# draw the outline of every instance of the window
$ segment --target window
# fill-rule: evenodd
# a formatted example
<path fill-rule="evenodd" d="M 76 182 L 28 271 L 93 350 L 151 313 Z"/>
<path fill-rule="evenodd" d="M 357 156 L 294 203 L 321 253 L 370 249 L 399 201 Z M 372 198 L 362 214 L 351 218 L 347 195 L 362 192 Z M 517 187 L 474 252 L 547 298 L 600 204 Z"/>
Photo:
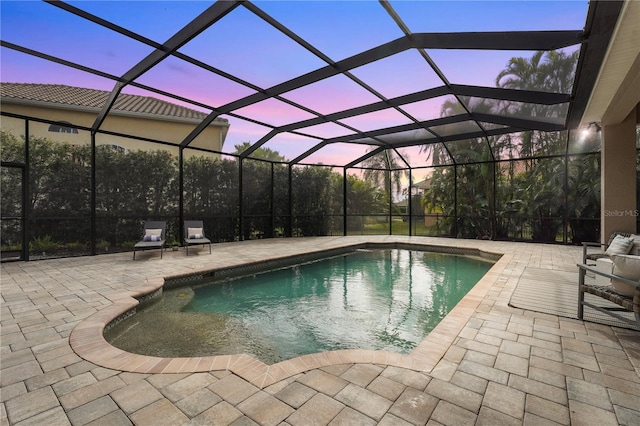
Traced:
<path fill-rule="evenodd" d="M 65 122 L 58 122 L 60 123 L 51 124 L 48 129 L 49 132 L 61 133 L 65 133 L 78 134 L 78 132 L 77 128 L 71 126 L 71 123 Z"/>

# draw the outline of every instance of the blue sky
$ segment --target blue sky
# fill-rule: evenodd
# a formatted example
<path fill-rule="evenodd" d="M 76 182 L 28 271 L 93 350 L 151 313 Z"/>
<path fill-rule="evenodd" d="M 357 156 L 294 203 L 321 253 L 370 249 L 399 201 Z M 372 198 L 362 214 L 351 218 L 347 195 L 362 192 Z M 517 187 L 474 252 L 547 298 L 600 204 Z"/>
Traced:
<path fill-rule="evenodd" d="M 118 76 L 124 73 L 152 51 L 151 47 L 91 23 L 43 2 L 2 0 L 0 33 L 3 40 Z M 324 66 L 324 62 L 269 25 L 245 7 L 240 6 L 179 50 L 183 53 L 264 89 Z M 584 1 L 418 1 L 402 0 L 389 3 L 412 32 L 560 30 L 580 30 L 584 27 L 588 3 Z M 403 36 L 402 31 L 378 2 L 372 0 L 344 1 L 258 1 L 253 3 L 311 44 L 334 62 Z M 162 44 L 212 3 L 203 1 L 86 1 L 68 3 Z M 137 80 L 143 84 L 217 107 L 251 94 L 254 90 L 202 70 L 178 58 L 169 58 Z M 443 85 L 415 49 L 352 70 L 354 75 L 388 98 Z M 113 89 L 114 82 L 7 49 L 1 48 L 0 77 L 3 82 L 27 82 L 63 84 L 107 90 Z M 429 54 L 452 83 L 495 87 L 495 78 L 512 56 L 529 56 L 534 52 L 429 50 Z M 324 114 L 377 101 L 376 97 L 342 75 L 286 93 L 282 96 Z M 267 100 L 236 112 L 275 126 L 312 117 L 309 113 L 276 100 Z M 232 153 L 234 145 L 247 141 L 254 142 L 269 132 L 270 128 L 227 116 L 232 126 L 224 149 Z M 292 159 L 316 143 L 317 139 L 284 133 L 265 145 Z M 407 119 L 392 109 L 366 116 L 348 119 L 343 122 L 361 130 L 407 123 Z M 442 100 L 406 106 L 417 119 L 436 118 Z M 329 124 L 304 130 L 318 138 L 336 137 L 351 132 L 340 126 Z M 314 160 L 334 165 L 334 154 L 328 149 L 315 155 Z M 135 88 L 128 88 L 123 92 L 158 96 Z M 352 147 L 363 152 L 367 147 Z"/>

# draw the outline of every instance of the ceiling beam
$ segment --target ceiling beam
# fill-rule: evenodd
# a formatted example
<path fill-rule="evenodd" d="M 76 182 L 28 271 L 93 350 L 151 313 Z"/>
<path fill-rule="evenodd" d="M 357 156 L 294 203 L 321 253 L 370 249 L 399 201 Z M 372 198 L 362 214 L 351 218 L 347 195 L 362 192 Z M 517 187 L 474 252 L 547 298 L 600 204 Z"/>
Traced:
<path fill-rule="evenodd" d="M 92 129 L 97 130 L 102 124 L 123 87 L 149 70 L 181 47 L 238 6 L 237 2 L 226 1 L 222 2 L 218 1 L 213 4 L 198 16 L 177 32 L 164 43 L 161 48 L 156 49 L 121 76 L 120 81 L 117 83 L 109 97 L 108 101 L 103 107 L 93 124 Z"/>
<path fill-rule="evenodd" d="M 537 51 L 542 50 L 546 51 L 559 49 L 573 45 L 580 44 L 583 40 L 583 32 L 579 30 L 571 31 L 525 31 L 491 32 L 421 33 L 415 33 L 411 36 L 413 48 L 434 49 L 495 50 L 522 50 Z"/>
<path fill-rule="evenodd" d="M 572 93 L 573 101 L 570 105 L 567 116 L 567 128 L 574 129 L 578 127 L 587 107 L 605 57 L 623 5 L 625 1 L 590 1 L 585 28 L 586 41 L 581 46 Z"/>

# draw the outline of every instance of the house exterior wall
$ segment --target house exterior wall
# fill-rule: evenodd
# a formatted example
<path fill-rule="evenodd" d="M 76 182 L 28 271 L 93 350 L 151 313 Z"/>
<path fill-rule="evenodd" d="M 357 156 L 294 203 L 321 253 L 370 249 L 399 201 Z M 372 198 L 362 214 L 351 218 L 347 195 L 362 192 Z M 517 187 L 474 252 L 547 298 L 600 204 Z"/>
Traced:
<path fill-rule="evenodd" d="M 178 145 L 199 123 L 195 120 L 190 121 L 174 119 L 167 117 L 157 117 L 137 115 L 116 115 L 111 113 L 100 128 L 103 130 L 158 140 Z M 2 106 L 2 111 L 26 116 L 54 121 L 67 122 L 77 126 L 91 127 L 97 116 L 97 112 L 28 105 L 3 101 Z M 29 130 L 32 137 L 45 137 L 51 140 L 76 144 L 90 144 L 90 133 L 86 130 L 78 129 L 78 133 L 58 133 L 49 131 L 49 124 L 31 121 Z M 228 126 L 215 123 L 204 130 L 188 147 L 202 148 L 221 152 Z M 149 143 L 142 141 L 110 135 L 98 134 L 96 140 L 98 145 L 103 144 L 111 144 L 123 147 L 127 150 L 149 149 Z M 20 120 L 8 120 L 2 119 L 2 129 L 17 135 L 24 135 L 24 123 Z"/>
<path fill-rule="evenodd" d="M 601 197 L 601 241 L 606 241 L 613 232 L 624 232 L 637 233 L 636 224 L 640 213 L 637 209 L 636 196 L 636 150 L 635 131 L 640 109 L 640 105 L 635 107 L 621 123 L 603 126 L 602 162 Z"/>

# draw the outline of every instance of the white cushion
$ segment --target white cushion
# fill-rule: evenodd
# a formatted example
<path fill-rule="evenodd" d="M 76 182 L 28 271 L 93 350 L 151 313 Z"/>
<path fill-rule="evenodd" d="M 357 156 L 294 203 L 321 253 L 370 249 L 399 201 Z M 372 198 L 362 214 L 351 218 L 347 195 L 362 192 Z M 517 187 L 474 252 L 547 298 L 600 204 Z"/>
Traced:
<path fill-rule="evenodd" d="M 640 282 L 640 256 L 626 255 L 613 255 L 611 256 L 614 266 L 613 274 L 624 278 Z M 611 284 L 618 293 L 628 296 L 633 296 L 636 287 L 627 283 L 621 281 L 614 278 L 611 280 Z"/>
<path fill-rule="evenodd" d="M 634 255 L 640 256 L 640 235 L 636 234 L 634 234 L 633 236 L 632 234 L 633 240 L 633 244 L 631 250 L 629 254 Z"/>
<path fill-rule="evenodd" d="M 162 233 L 162 229 L 145 229 L 145 236 L 161 236 Z"/>
<path fill-rule="evenodd" d="M 629 253 L 633 245 L 633 237 L 626 237 L 619 235 L 617 235 L 607 249 L 605 253 L 610 256 L 618 254 L 623 254 L 625 255 Z"/>
<path fill-rule="evenodd" d="M 187 228 L 188 230 L 187 234 L 189 239 L 199 239 L 203 238 L 204 234 L 203 233 L 203 228 Z"/>

